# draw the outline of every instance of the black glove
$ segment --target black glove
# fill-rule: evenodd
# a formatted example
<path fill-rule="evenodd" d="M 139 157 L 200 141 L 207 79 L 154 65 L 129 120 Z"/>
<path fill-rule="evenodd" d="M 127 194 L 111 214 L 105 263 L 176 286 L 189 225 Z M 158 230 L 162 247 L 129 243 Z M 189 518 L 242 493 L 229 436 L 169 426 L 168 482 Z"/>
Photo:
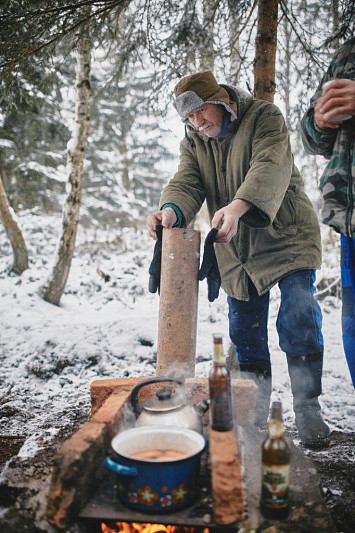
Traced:
<path fill-rule="evenodd" d="M 150 277 L 149 278 L 149 292 L 154 293 L 158 292 L 160 295 L 160 286 L 161 264 L 162 242 L 162 237 L 163 225 L 157 225 L 156 228 L 157 241 L 156 241 L 153 254 L 153 258 L 150 265 L 149 270 Z"/>
<path fill-rule="evenodd" d="M 217 236 L 218 230 L 217 228 L 212 228 L 205 239 L 203 259 L 201 267 L 199 271 L 198 278 L 201 281 L 207 277 L 208 291 L 208 299 L 211 303 L 218 297 L 221 284 L 221 278 L 216 257 L 213 243 L 215 242 Z"/>

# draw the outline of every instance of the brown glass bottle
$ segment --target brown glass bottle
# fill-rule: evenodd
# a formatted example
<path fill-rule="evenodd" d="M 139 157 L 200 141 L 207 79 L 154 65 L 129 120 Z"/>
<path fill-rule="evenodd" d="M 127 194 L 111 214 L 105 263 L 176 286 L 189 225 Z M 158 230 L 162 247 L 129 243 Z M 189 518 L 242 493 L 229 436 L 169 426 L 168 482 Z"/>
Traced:
<path fill-rule="evenodd" d="M 233 429 L 233 413 L 230 372 L 226 366 L 223 350 L 223 345 L 222 336 L 214 333 L 213 338 L 214 349 L 213 356 L 213 365 L 209 374 L 210 413 L 210 423 L 213 430 L 218 431 L 228 431 Z"/>
<path fill-rule="evenodd" d="M 289 510 L 289 489 L 290 467 L 290 449 L 284 437 L 284 430 L 282 418 L 282 407 L 281 402 L 276 401 L 272 403 L 271 414 L 268 425 L 268 434 L 262 445 L 262 479 L 261 502 L 261 509 L 264 516 L 270 519 L 278 520 L 286 517 Z"/>

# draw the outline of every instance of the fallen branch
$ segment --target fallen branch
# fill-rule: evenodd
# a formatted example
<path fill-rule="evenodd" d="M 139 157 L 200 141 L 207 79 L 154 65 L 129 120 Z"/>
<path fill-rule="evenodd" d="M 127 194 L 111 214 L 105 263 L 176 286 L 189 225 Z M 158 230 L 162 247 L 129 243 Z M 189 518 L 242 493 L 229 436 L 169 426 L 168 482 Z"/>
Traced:
<path fill-rule="evenodd" d="M 338 277 L 328 286 L 324 289 L 315 293 L 315 297 L 321 296 L 322 295 L 328 292 L 329 290 L 340 282 L 340 277 Z"/>

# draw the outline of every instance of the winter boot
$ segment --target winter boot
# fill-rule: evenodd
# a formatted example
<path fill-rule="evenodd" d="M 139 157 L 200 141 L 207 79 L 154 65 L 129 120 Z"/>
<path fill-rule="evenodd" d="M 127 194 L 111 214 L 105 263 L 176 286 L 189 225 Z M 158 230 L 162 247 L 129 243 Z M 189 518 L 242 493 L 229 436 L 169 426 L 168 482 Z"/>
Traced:
<path fill-rule="evenodd" d="M 263 362 L 247 363 L 239 363 L 240 373 L 242 379 L 250 379 L 254 381 L 258 387 L 256 399 L 254 423 L 255 426 L 261 429 L 266 429 L 269 412 L 270 400 L 272 389 L 271 366 L 270 362 L 262 361 Z"/>
<path fill-rule="evenodd" d="M 330 432 L 329 428 L 322 418 L 318 397 L 322 393 L 321 385 L 323 354 L 299 356 L 293 356 L 287 355 L 288 369 L 291 381 L 291 388 L 293 396 L 293 406 L 295 414 L 295 423 L 300 437 L 305 446 L 311 448 L 316 448 L 323 447 L 329 444 Z"/>

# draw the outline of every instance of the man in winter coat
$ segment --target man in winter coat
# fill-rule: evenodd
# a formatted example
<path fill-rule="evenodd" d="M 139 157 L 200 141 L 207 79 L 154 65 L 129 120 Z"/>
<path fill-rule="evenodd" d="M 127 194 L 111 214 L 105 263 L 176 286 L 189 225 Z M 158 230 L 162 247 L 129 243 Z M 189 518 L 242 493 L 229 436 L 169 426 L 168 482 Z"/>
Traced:
<path fill-rule="evenodd" d="M 342 315 L 343 345 L 353 384 L 355 388 L 355 151 L 354 147 L 355 127 L 355 37 L 341 47 L 331 62 L 310 102 L 310 106 L 302 120 L 302 136 L 305 149 L 309 154 L 319 154 L 330 160 L 320 182 L 324 201 L 322 213 L 322 221 L 340 233 L 341 251 Z"/>
<path fill-rule="evenodd" d="M 277 327 L 281 349 L 286 353 L 294 402 L 295 419 L 299 434 L 304 443 L 309 446 L 321 446 L 329 441 L 329 429 L 322 419 L 318 397 L 321 393 L 323 342 L 321 330 L 321 311 L 313 295 L 314 291 L 315 271 L 321 264 L 320 232 L 316 214 L 309 199 L 304 192 L 303 180 L 293 162 L 288 133 L 281 113 L 275 105 L 255 98 L 238 88 L 218 84 L 211 72 L 207 71 L 185 77 L 176 85 L 174 106 L 186 126 L 186 135 L 180 146 L 181 152 L 178 170 L 162 193 L 159 211 L 148 216 L 147 221 L 150 235 L 156 239 L 155 227 L 159 224 L 165 227 L 185 226 L 193 219 L 206 199 L 212 227 L 218 227 L 215 249 L 222 280 L 222 287 L 228 295 L 230 335 L 238 358 L 242 375 L 257 381 L 258 389 L 255 424 L 261 427 L 267 422 L 271 390 L 271 368 L 267 332 L 270 287 L 278 283 L 281 293 L 281 302 L 277 322 Z"/>

